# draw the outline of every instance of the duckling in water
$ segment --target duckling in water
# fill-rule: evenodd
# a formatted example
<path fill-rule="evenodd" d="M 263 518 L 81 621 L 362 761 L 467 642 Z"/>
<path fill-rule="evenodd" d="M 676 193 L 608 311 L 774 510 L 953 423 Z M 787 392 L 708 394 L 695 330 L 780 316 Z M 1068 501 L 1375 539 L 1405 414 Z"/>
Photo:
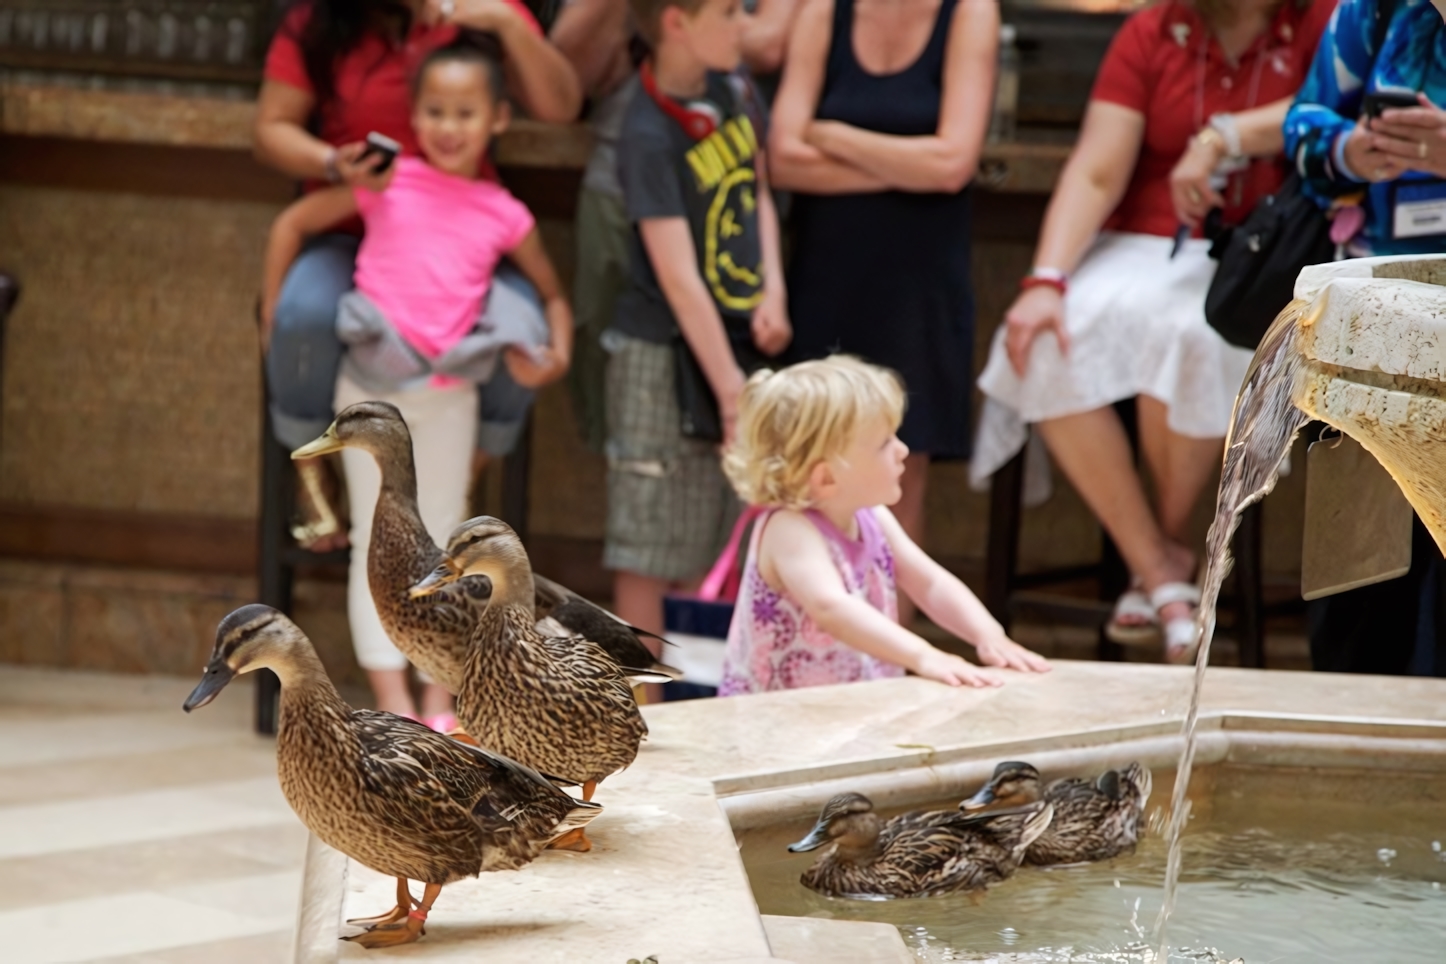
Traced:
<path fill-rule="evenodd" d="M 442 564 L 411 590 L 418 598 L 437 592 L 468 575 L 486 575 L 493 585 L 489 604 L 476 623 L 457 701 L 457 716 L 464 730 L 480 743 L 534 768 L 580 782 L 587 801 L 603 778 L 631 764 L 647 731 L 625 673 L 600 645 L 582 637 L 549 637 L 539 630 L 534 617 L 535 592 L 530 562 L 518 536 L 505 522 L 486 516 L 464 522 L 451 533 Z M 557 845 L 586 851 L 590 846 L 580 829 L 574 837 Z"/>
<path fill-rule="evenodd" d="M 800 878 L 806 887 L 828 896 L 858 898 L 921 898 L 979 890 L 1010 876 L 1016 870 L 1028 846 L 1048 827 L 1054 812 L 1048 804 L 1038 804 L 1015 811 L 968 816 L 954 811 L 914 811 L 883 820 L 874 812 L 871 800 L 858 793 L 841 793 L 829 799 L 810 834 L 787 848 L 792 852 L 804 852 L 831 845 Z"/>
<path fill-rule="evenodd" d="M 353 922 L 369 928 L 351 939 L 369 948 L 408 943 L 420 939 L 427 916 L 443 885 L 483 872 L 519 869 L 535 858 L 552 840 L 582 828 L 602 810 L 599 805 L 574 799 L 540 774 L 505 757 L 437 734 L 422 724 L 385 712 L 352 709 L 337 693 L 308 638 L 286 616 L 264 605 L 248 605 L 228 615 L 218 626 L 213 654 L 202 679 L 182 706 L 188 712 L 207 704 L 237 675 L 265 667 L 278 673 L 282 686 L 277 746 L 279 780 L 285 797 L 304 824 L 324 842 L 362 864 L 397 879 L 397 904 L 389 913 Z M 408 880 L 420 880 L 426 885 L 420 902 L 411 898 Z"/>
<path fill-rule="evenodd" d="M 323 436 L 292 453 L 293 459 L 309 458 L 351 447 L 369 452 L 378 463 L 382 482 L 375 509 L 367 558 L 368 583 L 380 620 L 388 636 L 413 664 L 454 693 L 459 693 L 473 629 L 486 606 L 491 587 L 484 579 L 464 579 L 444 593 L 414 597 L 408 590 L 440 565 L 443 556 L 422 522 L 417 500 L 417 482 L 411 435 L 399 410 L 389 403 L 369 400 L 344 409 Z M 579 634 L 603 647 L 637 681 L 660 682 L 681 678 L 681 672 L 658 662 L 638 637 L 642 633 L 557 583 L 535 576 L 534 618 L 554 620 L 544 631 L 551 635 Z"/>
<path fill-rule="evenodd" d="M 979 811 L 993 804 L 1015 806 L 1042 800 L 1053 805 L 1055 817 L 1046 832 L 1031 844 L 1024 860 L 1031 865 L 1078 863 L 1107 859 L 1134 848 L 1140 837 L 1141 816 L 1152 788 L 1152 773 L 1137 762 L 1119 770 L 1107 770 L 1093 782 L 1080 778 L 1066 778 L 1043 786 L 1038 769 L 1024 761 L 1008 761 L 998 765 L 988 783 L 959 807 L 964 811 Z"/>

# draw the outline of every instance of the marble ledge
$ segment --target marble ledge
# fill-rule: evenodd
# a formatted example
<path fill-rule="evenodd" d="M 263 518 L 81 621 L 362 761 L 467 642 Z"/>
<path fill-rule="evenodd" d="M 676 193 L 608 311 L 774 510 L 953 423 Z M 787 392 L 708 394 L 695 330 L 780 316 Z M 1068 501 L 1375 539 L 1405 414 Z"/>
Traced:
<path fill-rule="evenodd" d="M 256 103 L 246 99 L 102 90 L 0 79 L 0 134 L 177 147 L 251 151 Z M 1024 140 L 984 145 L 976 185 L 991 192 L 1044 194 L 1051 191 L 1072 146 L 1069 142 Z M 497 141 L 495 159 L 498 166 L 580 171 L 585 166 L 592 147 L 593 136 L 585 124 L 553 124 L 518 118 Z"/>
<path fill-rule="evenodd" d="M 991 690 L 950 689 L 915 678 L 646 707 L 651 736 L 633 766 L 608 780 L 596 796 L 606 809 L 588 831 L 596 846 L 591 854 L 549 853 L 519 873 L 485 875 L 448 886 L 434 909 L 425 941 L 393 953 L 409 960 L 627 961 L 657 954 L 660 964 L 773 958 L 813 964 L 795 930 L 793 940 L 758 913 L 730 823 L 735 805 L 776 791 L 801 796 L 816 771 L 824 784 L 857 781 L 876 799 L 886 799 L 889 782 L 927 776 L 938 782 L 963 759 L 985 774 L 1003 748 L 1045 759 L 1053 751 L 1132 731 L 1155 741 L 1155 765 L 1169 765 L 1158 745 L 1176 740 L 1193 671 L 1177 667 L 1058 661 L 1052 673 L 1034 678 L 1012 675 L 1007 686 Z M 1218 668 L 1208 673 L 1202 706 L 1218 737 L 1222 716 L 1273 717 L 1262 729 L 1289 730 L 1304 718 L 1350 720 L 1362 732 L 1389 723 L 1431 743 L 1433 769 L 1446 758 L 1446 681 Z M 379 955 L 337 941 L 339 920 L 379 913 L 392 899 L 394 883 L 331 852 L 327 859 L 312 855 L 295 960 L 308 963 L 372 959 Z M 881 951 L 869 959 L 890 960 L 891 952 Z"/>

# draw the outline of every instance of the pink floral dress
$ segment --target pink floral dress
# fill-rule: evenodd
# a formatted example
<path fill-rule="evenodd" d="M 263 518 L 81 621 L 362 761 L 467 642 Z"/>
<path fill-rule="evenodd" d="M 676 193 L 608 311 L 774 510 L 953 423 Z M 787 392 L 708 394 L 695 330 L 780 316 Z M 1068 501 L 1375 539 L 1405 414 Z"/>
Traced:
<path fill-rule="evenodd" d="M 728 637 L 722 679 L 717 695 L 722 696 L 903 676 L 905 671 L 899 666 L 873 658 L 837 640 L 822 631 L 794 599 L 771 588 L 760 575 L 757 562 L 761 534 L 773 512 L 762 513 L 754 527 Z M 861 598 L 893 620 L 898 620 L 894 558 L 873 510 L 860 510 L 856 517 L 860 534 L 857 540 L 850 539 L 820 513 L 809 509 L 805 514 L 825 538 L 831 558 L 850 594 Z"/>

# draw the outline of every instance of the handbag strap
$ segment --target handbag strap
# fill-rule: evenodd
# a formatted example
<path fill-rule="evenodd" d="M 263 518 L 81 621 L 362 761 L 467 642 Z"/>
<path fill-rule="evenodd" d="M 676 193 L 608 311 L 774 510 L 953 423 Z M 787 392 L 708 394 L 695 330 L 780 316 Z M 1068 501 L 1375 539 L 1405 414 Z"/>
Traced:
<path fill-rule="evenodd" d="M 717 601 L 722 594 L 725 585 L 735 570 L 743 535 L 747 528 L 764 511 L 760 507 L 748 506 L 740 514 L 732 530 L 729 539 L 719 557 L 704 579 L 697 593 L 697 598 L 708 601 Z"/>

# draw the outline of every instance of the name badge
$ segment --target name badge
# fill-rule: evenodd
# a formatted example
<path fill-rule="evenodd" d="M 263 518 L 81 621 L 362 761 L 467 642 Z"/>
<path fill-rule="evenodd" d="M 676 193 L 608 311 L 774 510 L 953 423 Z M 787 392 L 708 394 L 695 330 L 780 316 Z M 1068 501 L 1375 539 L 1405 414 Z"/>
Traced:
<path fill-rule="evenodd" d="M 1423 181 L 1402 181 L 1395 184 L 1393 194 L 1393 239 L 1403 239 L 1446 234 L 1446 181 L 1434 179 Z"/>

